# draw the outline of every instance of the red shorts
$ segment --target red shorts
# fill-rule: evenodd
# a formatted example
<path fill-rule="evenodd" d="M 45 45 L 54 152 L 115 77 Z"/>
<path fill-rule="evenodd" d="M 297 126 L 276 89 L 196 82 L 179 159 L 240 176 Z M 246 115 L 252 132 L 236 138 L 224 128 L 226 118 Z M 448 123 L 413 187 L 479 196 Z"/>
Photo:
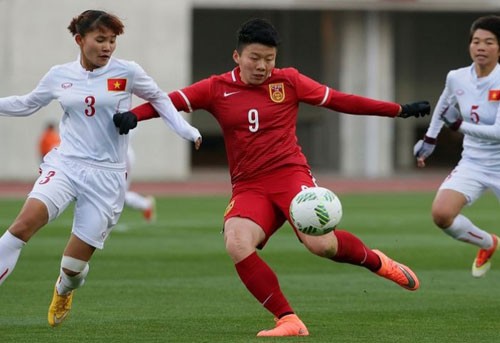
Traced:
<path fill-rule="evenodd" d="M 249 219 L 258 224 L 266 234 L 266 238 L 258 248 L 262 248 L 270 237 L 284 224 L 285 220 L 290 221 L 289 212 L 289 208 L 291 201 L 296 194 L 304 188 L 316 186 L 315 180 L 308 169 L 300 166 L 293 166 L 279 169 L 268 175 L 249 181 L 237 182 L 233 187 L 233 192 L 232 197 L 224 215 L 224 221 L 233 217 L 240 217 Z"/>

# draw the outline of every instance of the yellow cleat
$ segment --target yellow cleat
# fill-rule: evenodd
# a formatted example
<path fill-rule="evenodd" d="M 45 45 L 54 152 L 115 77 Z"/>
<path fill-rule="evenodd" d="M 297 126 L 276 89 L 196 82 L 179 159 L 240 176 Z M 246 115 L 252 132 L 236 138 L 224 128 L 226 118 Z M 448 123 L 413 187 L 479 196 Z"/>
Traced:
<path fill-rule="evenodd" d="M 66 295 L 59 295 L 55 286 L 52 301 L 49 307 L 48 316 L 48 321 L 50 326 L 55 327 L 61 324 L 68 316 L 71 309 L 74 291 L 72 291 Z"/>
<path fill-rule="evenodd" d="M 408 267 L 389 258 L 385 254 L 378 250 L 373 250 L 379 257 L 381 261 L 381 267 L 376 273 L 376 274 L 392 281 L 404 288 L 411 291 L 417 290 L 419 287 L 419 281 L 415 273 Z"/>
<path fill-rule="evenodd" d="M 291 314 L 285 316 L 278 320 L 276 320 L 276 325 L 274 329 L 260 331 L 257 335 L 257 337 L 273 337 L 296 336 L 308 336 L 309 334 L 308 330 L 304 324 L 299 318 L 296 314 Z"/>
<path fill-rule="evenodd" d="M 490 260 L 493 255 L 498 247 L 498 238 L 496 235 L 492 235 L 493 242 L 493 246 L 488 249 L 480 249 L 473 263 L 472 269 L 472 273 L 473 277 L 479 278 L 484 276 L 490 268 L 491 264 Z"/>

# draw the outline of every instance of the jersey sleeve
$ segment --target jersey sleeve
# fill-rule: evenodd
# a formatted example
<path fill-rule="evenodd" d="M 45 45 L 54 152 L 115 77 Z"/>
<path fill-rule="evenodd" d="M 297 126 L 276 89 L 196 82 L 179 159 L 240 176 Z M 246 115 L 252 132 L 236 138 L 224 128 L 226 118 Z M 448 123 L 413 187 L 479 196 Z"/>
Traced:
<path fill-rule="evenodd" d="M 208 109 L 210 105 L 211 83 L 210 79 L 205 79 L 183 89 L 174 91 L 168 94 L 169 97 L 177 111 L 182 111 L 190 113 L 197 109 Z M 137 117 L 139 121 L 148 120 L 159 116 L 158 112 L 155 109 L 149 102 L 133 108 L 132 111 Z"/>
<path fill-rule="evenodd" d="M 500 105 L 497 111 L 495 121 L 492 125 L 479 125 L 463 121 L 458 131 L 462 132 L 464 134 L 478 138 L 483 139 L 495 141 L 500 141 Z"/>
<path fill-rule="evenodd" d="M 149 77 L 141 67 L 134 63 L 135 69 L 134 82 L 132 92 L 136 95 L 149 102 L 151 106 L 167 125 L 170 128 L 180 136 L 188 140 L 195 141 L 202 136 L 200 132 L 186 121 L 180 113 L 176 110 L 167 94 L 158 87 L 151 77 Z M 146 108 L 145 113 L 147 109 L 151 110 L 151 108 Z"/>
<path fill-rule="evenodd" d="M 434 109 L 432 116 L 431 121 L 425 135 L 430 138 L 436 139 L 440 132 L 442 128 L 444 123 L 441 119 L 442 114 L 448 111 L 459 111 L 456 107 L 456 99 L 453 95 L 450 85 L 451 71 L 447 76 L 444 89 Z"/>
<path fill-rule="evenodd" d="M 189 112 L 189 113 L 199 109 L 204 109 L 209 110 L 210 105 L 212 97 L 211 87 L 212 83 L 212 78 L 208 78 L 197 82 L 191 85 L 180 90 L 175 91 L 169 94 L 169 96 L 177 109 L 181 111 Z"/>
<path fill-rule="evenodd" d="M 349 114 L 364 115 L 371 115 L 392 117 L 396 117 L 399 113 L 400 109 L 400 105 L 393 102 L 381 101 L 357 95 L 340 92 L 318 82 L 304 75 L 298 73 L 296 80 L 297 92 L 299 100 L 313 105 L 325 107 L 335 111 Z"/>
<path fill-rule="evenodd" d="M 0 98 L 0 115 L 5 116 L 29 116 L 50 103 L 55 97 L 53 94 L 51 85 L 52 75 L 52 68 L 40 81 L 35 89 L 29 93 L 21 96 L 12 96 Z"/>

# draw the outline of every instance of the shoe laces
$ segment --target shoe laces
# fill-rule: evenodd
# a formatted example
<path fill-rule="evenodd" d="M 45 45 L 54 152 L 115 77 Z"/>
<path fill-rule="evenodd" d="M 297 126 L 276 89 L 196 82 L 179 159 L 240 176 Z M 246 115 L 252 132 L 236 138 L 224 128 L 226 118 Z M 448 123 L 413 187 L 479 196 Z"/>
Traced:
<path fill-rule="evenodd" d="M 59 295 L 59 293 L 56 301 L 55 304 L 56 311 L 64 311 L 68 310 L 69 306 L 69 299 L 72 294 L 71 292 L 65 295 Z"/>
<path fill-rule="evenodd" d="M 389 260 L 388 263 L 387 274 L 392 277 L 396 277 L 399 279 L 403 276 L 398 264 L 391 260 Z"/>
<path fill-rule="evenodd" d="M 385 267 L 383 273 L 388 277 L 393 280 L 397 280 L 399 282 L 406 282 L 407 278 L 403 272 L 402 272 L 400 264 L 389 258 L 386 258 L 385 261 L 386 266 Z"/>
<path fill-rule="evenodd" d="M 278 320 L 276 319 L 276 325 L 274 329 L 271 330 L 273 330 L 282 331 L 283 333 L 292 334 L 296 334 L 303 330 L 302 327 L 300 320 L 296 318 L 287 318 L 286 316 Z"/>
<path fill-rule="evenodd" d="M 480 249 L 476 258 L 476 265 L 481 266 L 487 262 L 491 257 L 495 251 L 497 247 L 497 241 L 496 237 L 493 237 L 493 245 L 491 248 L 487 249 Z"/>
<path fill-rule="evenodd" d="M 476 264 L 479 266 L 480 266 L 486 263 L 489 259 L 493 253 L 494 249 L 492 248 L 488 249 L 480 249 L 477 256 L 476 260 Z"/>

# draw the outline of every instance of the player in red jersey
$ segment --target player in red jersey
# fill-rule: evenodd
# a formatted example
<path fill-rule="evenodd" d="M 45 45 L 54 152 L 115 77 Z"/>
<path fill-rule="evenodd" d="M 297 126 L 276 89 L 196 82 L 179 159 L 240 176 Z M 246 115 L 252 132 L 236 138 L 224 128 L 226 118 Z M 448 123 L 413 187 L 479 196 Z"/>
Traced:
<path fill-rule="evenodd" d="M 340 92 L 319 83 L 303 75 L 293 68 L 275 69 L 275 63 L 279 41 L 278 33 L 270 23 L 261 19 L 252 19 L 242 25 L 238 32 L 238 45 L 232 56 L 238 67 L 229 72 L 210 77 L 169 95 L 177 109 L 189 112 L 199 109 L 206 109 L 217 119 L 223 131 L 233 188 L 233 194 L 224 216 L 224 238 L 227 251 L 234 263 L 239 277 L 253 296 L 276 317 L 277 324 L 273 329 L 260 331 L 257 336 L 308 336 L 308 330 L 289 304 L 282 292 L 276 274 L 257 254 L 257 249 L 262 249 L 268 240 L 286 221 L 290 222 L 289 207 L 292 199 L 302 188 L 316 186 L 308 164 L 297 142 L 296 131 L 296 121 L 300 102 L 325 107 L 339 112 L 394 117 L 420 117 L 430 113 L 429 102 L 420 102 L 404 105 L 391 102 L 385 102 Z M 394 261 L 378 250 L 372 250 L 354 235 L 344 230 L 337 229 L 332 233 L 321 236 L 309 236 L 295 230 L 298 237 L 308 250 L 317 255 L 338 262 L 359 265 L 412 291 L 418 289 L 419 281 L 410 268 Z M 147 103 L 127 112 L 115 115 L 114 120 L 122 133 L 128 133 L 128 122 L 133 127 L 137 120 L 144 120 L 158 116 L 152 106 Z"/>

